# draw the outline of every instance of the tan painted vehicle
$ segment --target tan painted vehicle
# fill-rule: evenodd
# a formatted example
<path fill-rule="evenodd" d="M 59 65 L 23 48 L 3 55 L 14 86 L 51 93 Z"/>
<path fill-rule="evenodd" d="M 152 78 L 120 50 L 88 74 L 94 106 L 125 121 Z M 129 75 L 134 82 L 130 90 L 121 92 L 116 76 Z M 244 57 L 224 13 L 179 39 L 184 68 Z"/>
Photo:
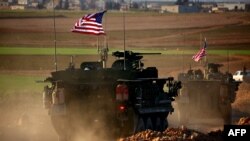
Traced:
<path fill-rule="evenodd" d="M 232 74 L 228 73 L 223 73 L 218 70 L 223 65 L 219 64 L 215 64 L 211 63 L 205 67 L 205 73 L 201 70 L 188 70 L 188 72 L 179 74 L 178 78 L 182 83 L 182 88 L 179 97 L 177 97 L 177 102 L 179 110 L 179 120 L 181 124 L 187 124 L 192 117 L 192 121 L 196 118 L 221 118 L 224 120 L 224 124 L 231 124 L 231 115 L 232 109 L 231 105 L 234 101 L 236 96 L 236 92 L 238 89 L 238 83 L 232 78 Z"/>

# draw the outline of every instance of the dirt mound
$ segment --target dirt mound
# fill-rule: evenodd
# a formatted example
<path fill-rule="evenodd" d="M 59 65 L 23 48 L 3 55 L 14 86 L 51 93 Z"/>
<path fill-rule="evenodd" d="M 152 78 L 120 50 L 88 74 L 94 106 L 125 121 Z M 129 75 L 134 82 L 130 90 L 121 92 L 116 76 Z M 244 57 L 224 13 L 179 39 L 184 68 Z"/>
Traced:
<path fill-rule="evenodd" d="M 167 128 L 165 131 L 161 132 L 154 131 L 150 130 L 143 131 L 131 136 L 126 138 L 122 138 L 117 141 L 196 141 L 200 140 L 205 141 L 221 141 L 223 137 L 222 132 L 221 130 L 211 132 L 207 134 L 202 133 L 197 131 L 188 129 L 184 127 L 180 128 Z"/>
<path fill-rule="evenodd" d="M 243 112 L 249 115 L 250 113 L 250 108 L 249 110 L 250 102 L 250 83 L 246 83 L 244 82 L 239 85 L 239 90 L 237 92 L 236 99 L 234 103 L 232 104 L 233 108 L 241 112 Z"/>
<path fill-rule="evenodd" d="M 118 141 L 222 141 L 223 139 L 223 131 L 219 130 L 215 131 L 212 131 L 207 134 L 201 133 L 201 132 L 189 129 L 185 128 L 187 127 L 182 126 L 181 128 L 167 128 L 165 131 L 161 132 L 149 130 L 143 131 L 129 137 L 123 138 L 118 139 Z M 237 125 L 250 125 L 250 117 L 243 117 L 238 120 Z"/>
<path fill-rule="evenodd" d="M 250 125 L 250 117 L 244 117 L 240 118 L 237 124 L 238 125 Z"/>

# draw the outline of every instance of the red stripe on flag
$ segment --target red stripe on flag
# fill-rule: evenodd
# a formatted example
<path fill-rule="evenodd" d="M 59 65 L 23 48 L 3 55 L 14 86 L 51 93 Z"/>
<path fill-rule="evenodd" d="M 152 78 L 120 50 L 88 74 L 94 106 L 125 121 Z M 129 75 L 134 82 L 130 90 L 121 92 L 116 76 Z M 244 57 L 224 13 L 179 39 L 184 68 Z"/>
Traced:
<path fill-rule="evenodd" d="M 103 21 L 101 20 L 103 15 L 106 11 L 104 11 L 102 12 L 90 14 L 88 14 L 84 16 L 76 22 L 74 27 L 71 31 L 73 32 L 85 34 L 100 35 L 105 35 L 101 22 Z"/>
<path fill-rule="evenodd" d="M 83 34 L 97 35 L 107 35 L 104 33 L 97 33 L 89 32 L 85 32 L 74 30 L 71 31 L 73 32 Z"/>
<path fill-rule="evenodd" d="M 197 54 L 192 57 L 193 60 L 197 62 L 202 59 L 202 56 L 203 58 L 206 54 L 206 52 L 205 48 L 202 48 Z"/>

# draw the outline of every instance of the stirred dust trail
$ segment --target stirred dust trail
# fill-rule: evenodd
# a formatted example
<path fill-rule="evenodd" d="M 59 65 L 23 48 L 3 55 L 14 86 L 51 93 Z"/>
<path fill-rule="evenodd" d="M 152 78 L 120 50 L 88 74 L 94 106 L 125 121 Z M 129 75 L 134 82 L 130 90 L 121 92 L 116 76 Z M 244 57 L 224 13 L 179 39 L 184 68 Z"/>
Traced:
<path fill-rule="evenodd" d="M 3 141 L 43 141 L 45 140 L 50 141 L 57 140 L 57 136 L 53 128 L 52 128 L 50 120 L 47 111 L 44 110 L 42 106 L 41 97 L 40 93 L 31 94 L 29 91 L 24 91 L 9 90 L 7 91 L 1 92 L 0 105 L 0 114 L 1 112 L 0 121 L 1 119 L 0 128 L 0 140 Z"/>

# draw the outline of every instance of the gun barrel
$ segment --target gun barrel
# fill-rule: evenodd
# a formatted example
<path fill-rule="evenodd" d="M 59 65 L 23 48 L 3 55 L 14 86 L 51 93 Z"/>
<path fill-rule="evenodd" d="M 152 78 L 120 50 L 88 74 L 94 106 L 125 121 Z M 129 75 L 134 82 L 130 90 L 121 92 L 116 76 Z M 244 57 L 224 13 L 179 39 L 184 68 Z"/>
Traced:
<path fill-rule="evenodd" d="M 161 55 L 163 53 L 140 53 L 137 55 Z"/>
<path fill-rule="evenodd" d="M 159 55 L 162 53 L 139 53 L 135 52 L 137 53 L 130 51 L 125 51 L 125 55 L 126 57 L 130 56 L 133 57 L 131 56 L 135 57 L 133 56 L 147 55 Z M 124 52 L 115 51 L 117 52 L 113 52 L 112 55 L 118 57 L 124 57 Z"/>

